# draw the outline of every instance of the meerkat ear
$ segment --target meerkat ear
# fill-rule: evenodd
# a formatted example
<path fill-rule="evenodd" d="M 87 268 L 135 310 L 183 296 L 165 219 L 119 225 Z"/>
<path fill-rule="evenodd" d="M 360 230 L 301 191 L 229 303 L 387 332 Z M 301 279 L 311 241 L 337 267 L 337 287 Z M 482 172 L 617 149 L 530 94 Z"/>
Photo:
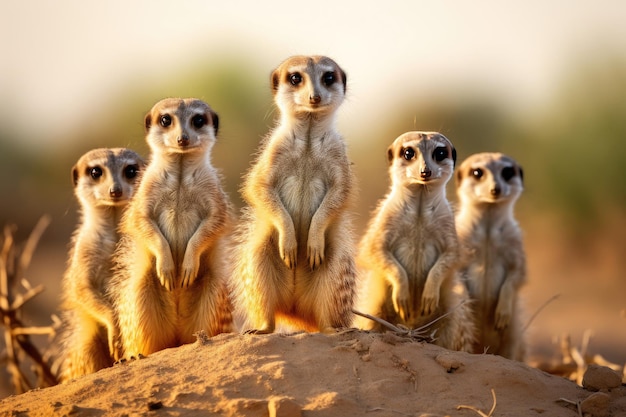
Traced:
<path fill-rule="evenodd" d="M 78 166 L 76 165 L 75 164 L 72 168 L 71 173 L 71 177 L 74 189 L 77 186 L 79 177 Z"/>
<path fill-rule="evenodd" d="M 394 157 L 394 152 L 393 145 L 392 145 L 388 147 L 387 152 L 387 156 L 388 164 L 391 165 Z"/>
<path fill-rule="evenodd" d="M 345 95 L 347 88 L 347 74 L 340 68 L 339 67 L 339 71 L 343 84 L 343 91 Z"/>
<path fill-rule="evenodd" d="M 215 112 L 211 110 L 209 113 L 210 113 L 211 121 L 214 128 L 214 132 L 217 137 L 219 126 L 219 116 Z"/>
<path fill-rule="evenodd" d="M 456 179 L 457 187 L 461 184 L 463 175 L 462 171 L 460 169 L 456 171 Z"/>
<path fill-rule="evenodd" d="M 454 146 L 452 146 L 452 151 L 453 167 L 455 167 L 456 166 L 457 154 L 456 150 Z"/>
<path fill-rule="evenodd" d="M 271 73 L 270 80 L 272 88 L 272 93 L 274 96 L 278 92 L 278 88 L 280 83 L 280 72 L 277 70 L 275 70 Z"/>
<path fill-rule="evenodd" d="M 523 185 L 523 182 L 524 178 L 523 171 L 522 167 L 519 165 L 517 165 L 518 170 L 521 182 L 522 182 Z"/>
<path fill-rule="evenodd" d="M 144 119 L 144 125 L 146 133 L 149 130 L 151 126 L 151 113 L 147 113 Z"/>

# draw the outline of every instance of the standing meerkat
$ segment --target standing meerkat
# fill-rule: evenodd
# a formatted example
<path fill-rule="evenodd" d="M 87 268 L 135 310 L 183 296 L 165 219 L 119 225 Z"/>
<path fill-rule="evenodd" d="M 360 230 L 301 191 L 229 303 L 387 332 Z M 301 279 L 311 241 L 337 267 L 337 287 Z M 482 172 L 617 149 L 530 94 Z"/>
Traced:
<path fill-rule="evenodd" d="M 117 229 L 120 218 L 136 187 L 139 172 L 145 164 L 138 154 L 131 150 L 123 148 L 101 148 L 86 152 L 71 169 L 74 192 L 80 206 L 80 220 L 72 239 L 68 265 L 62 284 L 62 328 L 60 336 L 61 350 L 59 380 L 63 382 L 112 365 L 115 354 L 114 338 L 116 334 L 113 305 L 107 293 L 113 274 L 113 264 L 112 257 L 119 238 Z"/>
<path fill-rule="evenodd" d="M 284 61 L 271 73 L 271 86 L 276 105 L 280 112 L 278 124 L 262 143 L 257 159 L 245 178 L 241 193 L 248 206 L 244 208 L 233 254 L 233 296 L 238 316 L 242 316 L 242 329 L 255 333 L 270 333 L 275 331 L 277 323 L 290 325 L 308 331 L 325 331 L 351 325 L 354 294 L 355 270 L 353 256 L 354 246 L 349 208 L 354 198 L 355 184 L 344 140 L 335 127 L 336 111 L 343 101 L 346 90 L 346 74 L 332 59 L 322 56 L 294 56 Z"/>
<path fill-rule="evenodd" d="M 514 204 L 523 190 L 523 170 L 512 158 L 500 153 L 479 153 L 468 157 L 461 165 L 457 173 L 457 192 L 460 206 L 455 220 L 462 251 L 462 277 L 473 301 L 478 338 L 474 349 L 475 353 L 487 352 L 522 361 L 525 355 L 525 346 L 517 293 L 526 280 L 526 265 L 521 231 L 513 215 Z"/>
<path fill-rule="evenodd" d="M 410 328 L 418 328 L 438 319 L 431 327 L 435 332 L 435 343 L 449 349 L 470 351 L 473 340 L 473 322 L 465 294 L 458 280 L 459 244 L 455 229 L 454 217 L 446 196 L 446 185 L 453 174 L 456 157 L 456 152 L 451 142 L 441 134 L 433 132 L 408 132 L 396 138 L 387 151 L 391 184 L 390 191 L 380 202 L 359 245 L 358 266 L 363 275 L 359 293 L 358 310 L 396 324 L 402 324 Z M 358 327 L 368 329 L 381 329 L 372 321 L 359 316 L 355 322 Z"/>
<path fill-rule="evenodd" d="M 162 349 L 192 342 L 196 331 L 203 330 L 210 336 L 231 330 L 231 314 L 226 282 L 223 252 L 232 219 L 231 204 L 221 185 L 221 179 L 210 158 L 218 128 L 218 115 L 202 100 L 169 98 L 157 102 L 145 118 L 146 139 L 151 151 L 151 158 L 143 173 L 140 185 L 121 222 L 121 237 L 116 256 L 117 265 L 113 292 L 124 356 L 147 355 Z"/>

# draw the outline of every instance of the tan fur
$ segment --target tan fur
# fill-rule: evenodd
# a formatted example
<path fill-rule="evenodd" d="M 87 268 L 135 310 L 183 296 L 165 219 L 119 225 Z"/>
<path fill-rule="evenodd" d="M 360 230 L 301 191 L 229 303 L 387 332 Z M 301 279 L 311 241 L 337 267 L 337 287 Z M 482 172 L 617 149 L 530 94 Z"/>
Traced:
<path fill-rule="evenodd" d="M 80 221 L 72 239 L 68 265 L 63 280 L 62 304 L 61 357 L 59 380 L 63 382 L 98 370 L 113 364 L 115 349 L 113 337 L 116 333 L 112 301 L 108 297 L 107 291 L 112 277 L 112 256 L 118 240 L 117 226 L 122 213 L 133 193 L 138 179 L 137 174 L 144 166 L 143 160 L 133 151 L 122 148 L 100 149 L 90 151 L 83 155 L 72 169 L 72 178 L 75 194 L 80 204 Z"/>
<path fill-rule="evenodd" d="M 388 149 L 389 170 L 391 185 L 389 193 L 380 202 L 359 245 L 358 264 L 363 277 L 359 292 L 358 310 L 384 319 L 394 324 L 402 324 L 410 328 L 419 328 L 449 312 L 447 317 L 436 322 L 430 329 L 436 330 L 435 343 L 450 349 L 470 351 L 473 338 L 471 310 L 467 304 L 460 305 L 465 298 L 458 281 L 459 250 L 453 214 L 446 197 L 445 186 L 453 174 L 455 155 L 454 147 L 447 138 L 438 133 L 408 132 L 397 138 Z M 381 329 L 373 321 L 359 317 L 355 322 L 358 327 L 368 329 Z"/>
<path fill-rule="evenodd" d="M 464 161 L 457 173 L 457 189 L 460 205 L 456 218 L 456 225 L 462 249 L 463 261 L 463 277 L 472 298 L 477 321 L 478 340 L 475 346 L 475 353 L 494 353 L 511 359 L 524 360 L 525 352 L 518 293 L 526 278 L 525 254 L 523 246 L 521 231 L 513 215 L 514 204 L 523 190 L 523 176 L 521 167 L 512 159 L 500 153 L 479 153 L 471 156 Z"/>
<path fill-rule="evenodd" d="M 116 254 L 117 268 L 114 293 L 124 356 L 147 355 L 156 351 L 194 341 L 194 332 L 204 329 L 209 336 L 230 331 L 231 319 L 230 305 L 227 292 L 223 251 L 232 221 L 231 204 L 221 185 L 221 179 L 210 160 L 211 150 L 216 140 L 218 117 L 207 104 L 197 99 L 179 99 L 169 98 L 156 103 L 145 119 L 147 138 L 151 151 L 151 158 L 144 172 L 140 186 L 121 223 L 122 238 Z"/>
<path fill-rule="evenodd" d="M 242 329 L 260 333 L 269 333 L 275 331 L 277 321 L 310 331 L 324 331 L 349 325 L 352 319 L 355 274 L 351 220 L 348 209 L 354 197 L 355 185 L 344 141 L 335 127 L 336 111 L 344 99 L 347 76 L 332 59 L 320 56 L 295 56 L 285 61 L 270 75 L 275 102 L 280 112 L 280 122 L 263 143 L 256 161 L 245 178 L 241 193 L 248 205 L 244 210 L 233 255 L 233 294 L 237 310 L 243 321 Z"/>

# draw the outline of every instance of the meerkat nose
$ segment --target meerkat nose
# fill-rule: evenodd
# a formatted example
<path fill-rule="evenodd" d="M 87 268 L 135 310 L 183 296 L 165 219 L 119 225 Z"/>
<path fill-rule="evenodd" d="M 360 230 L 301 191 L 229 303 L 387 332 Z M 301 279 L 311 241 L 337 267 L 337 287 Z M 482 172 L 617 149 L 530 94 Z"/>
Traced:
<path fill-rule="evenodd" d="M 501 191 L 501 187 L 497 185 L 496 184 L 490 191 L 492 195 L 496 197 L 500 195 Z"/>
<path fill-rule="evenodd" d="M 311 95 L 309 99 L 311 105 L 312 104 L 319 104 L 321 101 L 321 96 L 318 94 L 313 94 L 315 95 Z"/>
<path fill-rule="evenodd" d="M 179 145 L 184 147 L 189 145 L 189 137 L 187 134 L 183 134 L 177 138 L 177 141 Z"/>
<path fill-rule="evenodd" d="M 432 173 L 432 171 L 431 170 L 427 168 L 424 168 L 420 170 L 420 175 L 423 179 L 431 177 Z"/>
<path fill-rule="evenodd" d="M 110 190 L 110 196 L 116 198 L 118 198 L 122 196 L 123 192 L 120 186 L 113 186 Z"/>

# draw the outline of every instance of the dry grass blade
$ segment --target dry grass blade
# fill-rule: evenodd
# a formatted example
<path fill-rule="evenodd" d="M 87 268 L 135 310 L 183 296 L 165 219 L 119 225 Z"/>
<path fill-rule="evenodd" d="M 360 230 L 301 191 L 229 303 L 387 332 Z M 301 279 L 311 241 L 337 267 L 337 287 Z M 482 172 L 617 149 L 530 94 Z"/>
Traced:
<path fill-rule="evenodd" d="M 493 400 L 493 404 L 491 409 L 488 414 L 485 413 L 477 408 L 472 406 L 462 405 L 457 406 L 457 410 L 464 409 L 468 409 L 475 412 L 481 416 L 482 417 L 492 417 L 493 413 L 495 410 L 497 402 L 496 401 L 496 396 L 495 391 L 492 387 L 491 392 Z"/>

